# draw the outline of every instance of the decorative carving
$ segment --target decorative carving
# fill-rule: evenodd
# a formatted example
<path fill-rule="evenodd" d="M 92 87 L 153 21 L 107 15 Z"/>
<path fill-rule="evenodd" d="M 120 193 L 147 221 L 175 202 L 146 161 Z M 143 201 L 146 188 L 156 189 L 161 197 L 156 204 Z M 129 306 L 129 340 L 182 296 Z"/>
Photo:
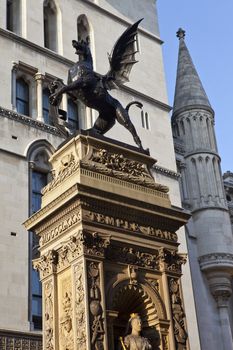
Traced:
<path fill-rule="evenodd" d="M 162 335 L 162 349 L 165 350 L 169 350 L 168 344 L 168 340 L 167 335 Z"/>
<path fill-rule="evenodd" d="M 139 248 L 126 247 L 122 247 L 115 245 L 111 245 L 110 249 L 107 249 L 106 254 L 107 259 L 122 262 L 131 265 L 135 265 L 146 268 L 159 270 L 159 262 L 157 256 L 158 255 L 151 254 L 138 249 Z"/>
<path fill-rule="evenodd" d="M 104 256 L 106 248 L 109 246 L 110 242 L 110 235 L 105 237 L 101 236 L 96 232 L 91 232 L 85 231 L 84 234 L 84 250 L 85 254 L 97 256 Z"/>
<path fill-rule="evenodd" d="M 89 211 L 85 214 L 85 218 L 89 219 L 91 221 L 104 224 L 107 225 L 112 226 L 134 232 L 141 233 L 145 235 L 146 235 L 158 238 L 175 242 L 177 242 L 177 235 L 175 232 L 163 231 L 160 229 L 155 228 L 151 226 L 143 226 L 135 222 L 130 222 L 126 220 L 120 218 L 116 218 L 111 216 L 104 215 L 102 214 Z"/>
<path fill-rule="evenodd" d="M 0 110 L 0 115 L 9 119 L 14 120 L 28 126 L 33 127 L 40 130 L 50 133 L 57 136 L 61 136 L 60 135 L 58 131 L 57 128 L 48 125 L 44 123 L 26 116 L 19 114 L 16 112 L 11 111 L 13 110 L 8 110 L 4 108 L 1 107 Z"/>
<path fill-rule="evenodd" d="M 40 241 L 40 245 L 41 247 L 45 245 L 45 244 L 49 242 L 63 233 L 74 225 L 80 222 L 81 220 L 81 211 L 76 209 L 76 210 L 71 213 L 62 220 L 51 229 L 49 231 L 45 231 L 42 235 Z"/>
<path fill-rule="evenodd" d="M 157 279 L 147 279 L 147 281 L 151 287 L 154 291 L 159 292 L 159 283 Z"/>
<path fill-rule="evenodd" d="M 85 307 L 85 301 L 84 296 L 85 298 L 84 285 L 84 270 L 81 262 L 79 264 L 75 266 L 74 272 L 75 280 L 75 310 L 76 326 L 77 338 L 76 340 L 77 344 L 77 348 L 80 350 L 86 350 L 86 342 L 87 338 L 86 333 L 86 321 L 85 314 L 86 316 Z"/>
<path fill-rule="evenodd" d="M 171 299 L 171 303 L 173 319 L 173 323 L 175 340 L 177 345 L 177 349 L 182 350 L 186 350 L 186 343 L 188 336 L 188 335 L 185 328 L 185 315 L 182 304 L 182 300 L 180 296 L 180 290 L 178 281 L 175 279 L 171 278 L 169 282 L 170 295 Z"/>
<path fill-rule="evenodd" d="M 54 335 L 53 314 L 53 302 L 54 304 L 53 297 L 53 284 L 51 280 L 50 280 L 44 284 L 44 335 L 44 339 L 45 349 L 48 350 L 54 350 Z"/>
<path fill-rule="evenodd" d="M 79 161 L 77 161 L 72 153 L 63 158 L 61 161 L 61 164 L 58 170 L 57 174 L 54 172 L 52 173 L 54 178 L 53 179 L 48 185 L 44 187 L 42 191 L 41 191 L 43 195 L 51 190 L 57 186 L 61 183 L 67 178 L 69 177 L 79 169 Z"/>
<path fill-rule="evenodd" d="M 169 177 L 173 178 L 177 180 L 181 175 L 178 173 L 166 168 L 158 166 L 159 165 L 154 165 L 153 168 L 154 169 L 156 173 L 160 173 L 168 177 Z M 176 146 L 176 143 L 175 144 Z"/>
<path fill-rule="evenodd" d="M 67 266 L 70 262 L 76 258 L 78 258 L 83 252 L 83 246 L 84 238 L 83 231 L 79 231 L 76 235 L 70 236 L 69 239 L 64 242 L 62 242 L 62 246 L 61 247 L 58 251 L 59 256 L 58 263 L 58 270 L 62 269 L 62 268 Z"/>
<path fill-rule="evenodd" d="M 64 350 L 73 350 L 74 348 L 73 332 L 72 315 L 72 296 L 70 291 L 72 290 L 71 286 L 71 282 L 70 279 L 65 279 L 62 284 L 63 289 L 62 292 L 63 296 L 62 297 L 62 310 L 60 320 L 60 329 L 61 349 Z"/>
<path fill-rule="evenodd" d="M 137 279 L 138 272 L 137 274 L 138 267 L 136 266 L 128 265 L 128 272 L 130 283 L 129 281 L 130 285 L 137 285 L 138 282 Z"/>
<path fill-rule="evenodd" d="M 126 173 L 136 177 L 141 177 L 146 178 L 153 179 L 152 175 L 149 172 L 145 165 L 141 163 L 125 158 L 123 154 L 111 153 L 109 152 L 105 149 L 99 149 L 101 150 L 96 150 L 91 159 L 94 163 L 95 162 L 102 164 L 109 169 Z"/>
<path fill-rule="evenodd" d="M 88 279 L 89 291 L 90 305 L 91 327 L 91 339 L 92 349 L 99 350 L 104 349 L 103 344 L 104 336 L 103 313 L 101 302 L 100 280 L 99 271 L 99 264 L 95 262 L 89 262 L 88 267 Z"/>
<path fill-rule="evenodd" d="M 101 163 L 86 161 L 82 160 L 81 163 L 82 168 L 83 168 L 96 172 L 119 179 L 149 188 L 150 189 L 155 190 L 164 194 L 165 194 L 169 191 L 168 187 L 155 182 L 154 180 L 148 172 L 148 176 L 144 175 L 146 172 L 145 168 L 143 168 L 143 175 L 141 176 L 132 175 L 129 171 L 136 172 L 139 174 L 139 169 L 135 171 L 137 163 L 139 167 L 144 167 L 144 164 L 135 162 L 136 161 L 132 161 L 125 159 L 126 164 L 127 163 L 133 163 L 134 165 L 132 170 L 130 170 L 130 166 L 128 166 L 128 173 L 125 168 L 124 170 L 126 171 L 122 171 L 116 170 L 112 168 L 113 164 L 108 165 L 108 166 L 104 165 Z"/>
<path fill-rule="evenodd" d="M 208 270 L 210 267 L 210 269 L 214 267 L 224 266 L 224 265 L 233 267 L 233 254 L 229 253 L 210 253 L 212 254 L 207 254 L 200 257 L 199 258 L 199 263 L 202 270 Z"/>
<path fill-rule="evenodd" d="M 0 349 L 3 350 L 42 350 L 42 337 L 38 335 L 38 336 L 34 334 L 31 335 L 27 333 L 19 332 L 15 333 L 12 331 L 1 331 L 0 334 Z"/>
<path fill-rule="evenodd" d="M 185 254 L 178 254 L 176 250 L 172 250 L 161 248 L 159 250 L 159 256 L 158 254 L 160 269 L 163 270 L 167 270 L 168 272 L 172 272 L 181 274 L 182 270 L 181 272 L 182 265 L 186 263 L 187 259 L 187 255 Z"/>
<path fill-rule="evenodd" d="M 40 256 L 42 257 L 39 258 L 34 260 L 33 262 L 33 266 L 35 270 L 39 271 L 41 279 L 55 272 L 57 263 L 58 261 L 58 256 L 56 251 L 54 250 L 50 250 L 45 254 Z"/>

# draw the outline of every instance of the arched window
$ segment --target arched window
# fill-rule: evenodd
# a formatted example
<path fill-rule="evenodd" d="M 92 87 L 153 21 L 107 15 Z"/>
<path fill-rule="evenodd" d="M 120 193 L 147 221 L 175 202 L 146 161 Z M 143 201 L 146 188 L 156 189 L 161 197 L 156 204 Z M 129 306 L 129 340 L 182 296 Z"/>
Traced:
<path fill-rule="evenodd" d="M 46 89 L 43 89 L 43 119 L 44 123 L 48 124 L 50 123 L 49 116 L 49 105 L 50 107 L 49 100 L 50 92 L 48 88 L 44 88 Z"/>
<path fill-rule="evenodd" d="M 43 187 L 47 184 L 50 174 L 50 166 L 48 160 L 52 153 L 52 150 L 50 146 L 46 141 L 36 141 L 30 148 L 28 153 L 29 165 L 29 173 L 30 183 L 29 192 L 30 196 L 29 209 L 30 216 L 41 208 L 41 202 L 42 196 L 41 191 Z M 33 269 L 32 264 L 32 260 L 38 257 L 39 255 L 38 249 L 39 245 L 39 241 L 38 237 L 34 233 L 30 232 L 30 249 L 29 253 L 30 273 L 30 296 L 29 303 L 30 317 L 30 321 L 34 329 L 42 329 L 42 291 L 40 279 L 37 271 Z"/>
<path fill-rule="evenodd" d="M 57 51 L 57 40 L 58 42 L 57 33 L 57 9 L 55 4 L 53 0 L 45 0 L 44 3 L 43 7 L 44 17 L 44 46 L 49 49 L 55 51 Z"/>
<path fill-rule="evenodd" d="M 29 116 L 29 86 L 26 81 L 22 78 L 18 78 L 16 81 L 16 108 L 18 113 L 23 114 L 27 116 Z"/>
<path fill-rule="evenodd" d="M 15 33 L 20 35 L 21 33 L 21 0 L 16 0 L 18 1 L 12 0 L 7 0 L 6 3 L 7 8 L 6 19 L 6 28 L 11 31 Z"/>
<path fill-rule="evenodd" d="M 90 28 L 86 15 L 80 15 L 77 20 L 77 31 L 78 41 L 80 41 L 82 40 L 90 42 L 91 41 L 90 34 Z"/>
<path fill-rule="evenodd" d="M 79 127 L 78 109 L 78 105 L 71 99 L 68 99 L 68 108 L 67 112 L 68 118 L 68 122 L 73 130 L 77 130 Z"/>

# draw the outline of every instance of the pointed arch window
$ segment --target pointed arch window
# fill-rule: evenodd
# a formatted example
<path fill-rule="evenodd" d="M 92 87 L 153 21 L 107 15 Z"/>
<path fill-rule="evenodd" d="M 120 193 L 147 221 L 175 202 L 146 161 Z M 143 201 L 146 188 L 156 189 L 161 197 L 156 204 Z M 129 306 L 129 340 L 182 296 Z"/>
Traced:
<path fill-rule="evenodd" d="M 44 23 L 44 46 L 49 49 L 55 51 L 57 51 L 57 42 L 58 38 L 57 37 L 57 9 L 55 4 L 53 0 L 45 0 L 43 5 Z"/>
<path fill-rule="evenodd" d="M 6 3 L 6 28 L 11 31 L 19 35 L 21 34 L 21 0 L 7 0 Z"/>
<path fill-rule="evenodd" d="M 89 40 L 88 41 L 90 44 L 90 26 L 87 18 L 86 15 L 83 14 L 79 16 L 77 20 L 77 31 L 78 41 L 84 40 L 85 41 Z"/>
<path fill-rule="evenodd" d="M 29 86 L 27 82 L 21 77 L 16 80 L 16 106 L 17 112 L 24 115 L 29 116 Z"/>
<path fill-rule="evenodd" d="M 50 167 L 48 161 L 51 151 L 46 149 L 48 148 L 43 145 L 34 145 L 29 152 L 29 166 L 30 186 L 29 191 L 30 195 L 29 212 L 30 216 L 41 208 L 42 193 L 41 192 L 42 189 L 48 182 L 50 171 Z M 42 290 L 38 272 L 32 268 L 32 259 L 38 258 L 39 254 L 38 249 L 39 245 L 39 241 L 38 237 L 34 233 L 30 232 L 30 249 L 29 253 L 30 259 L 30 300 L 29 298 L 30 321 L 33 329 L 42 329 Z"/>

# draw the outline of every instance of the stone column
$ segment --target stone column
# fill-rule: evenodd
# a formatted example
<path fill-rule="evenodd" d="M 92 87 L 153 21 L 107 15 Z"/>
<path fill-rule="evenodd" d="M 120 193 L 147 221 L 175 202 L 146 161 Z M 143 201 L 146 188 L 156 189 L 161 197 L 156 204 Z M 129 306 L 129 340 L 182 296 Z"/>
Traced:
<path fill-rule="evenodd" d="M 13 62 L 12 73 L 12 89 L 11 96 L 12 110 L 15 111 L 16 111 L 16 82 L 17 76 L 18 64 L 15 62 Z"/>
<path fill-rule="evenodd" d="M 43 122 L 43 85 L 44 75 L 40 73 L 36 73 L 35 75 L 35 79 L 37 86 L 36 85 L 37 93 L 37 120 Z"/>

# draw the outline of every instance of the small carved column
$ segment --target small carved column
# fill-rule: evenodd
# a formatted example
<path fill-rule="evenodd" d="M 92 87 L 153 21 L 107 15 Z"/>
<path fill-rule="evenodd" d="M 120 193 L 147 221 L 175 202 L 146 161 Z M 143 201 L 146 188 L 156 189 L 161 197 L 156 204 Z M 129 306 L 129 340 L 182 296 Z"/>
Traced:
<path fill-rule="evenodd" d="M 43 75 L 40 73 L 36 73 L 35 76 L 35 80 L 37 84 L 37 120 L 39 121 L 43 121 L 43 85 L 44 75 Z"/>
<path fill-rule="evenodd" d="M 13 62 L 12 73 L 12 78 L 11 76 L 12 82 L 12 89 L 11 96 L 12 110 L 15 111 L 16 111 L 16 82 L 17 76 L 18 64 L 15 62 Z"/>

